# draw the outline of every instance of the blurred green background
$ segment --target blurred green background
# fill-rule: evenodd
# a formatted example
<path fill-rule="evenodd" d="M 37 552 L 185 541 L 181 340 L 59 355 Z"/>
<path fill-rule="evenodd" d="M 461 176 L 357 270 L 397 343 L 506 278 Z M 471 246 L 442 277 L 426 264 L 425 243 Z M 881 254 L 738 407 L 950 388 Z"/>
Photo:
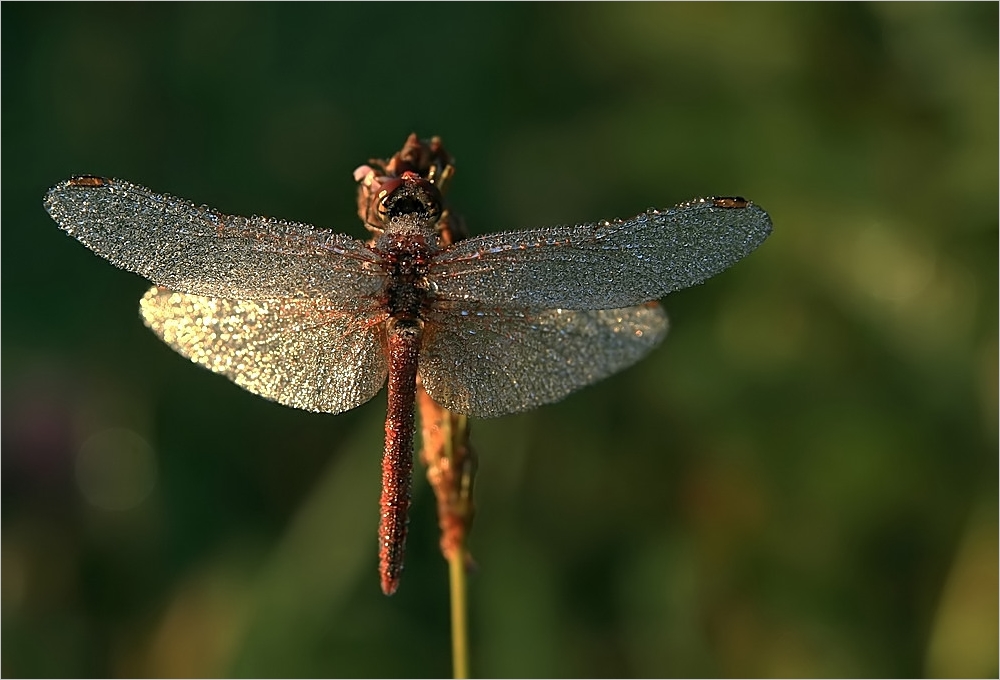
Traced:
<path fill-rule="evenodd" d="M 419 468 L 404 581 L 394 598 L 379 593 L 375 541 L 384 396 L 338 417 L 296 412 L 253 396 L 176 355 L 142 326 L 136 308 L 147 282 L 112 267 L 60 232 L 41 208 L 46 188 L 76 173 L 116 176 L 234 213 L 275 215 L 361 236 L 351 172 L 361 162 L 395 152 L 410 132 L 442 136 L 459 165 L 450 200 L 475 233 L 631 215 L 703 195 L 745 195 L 770 211 L 776 231 L 758 252 L 716 279 L 665 300 L 673 328 L 663 346 L 634 368 L 536 412 L 472 425 L 480 463 L 472 549 L 479 565 L 470 582 L 473 673 L 488 676 L 973 676 L 997 674 L 997 524 L 998 4 L 590 4 L 584 5 L 4 4 L 2 8 L 3 179 L 2 671 L 5 676 L 438 676 L 450 673 L 446 564 L 440 556 L 433 499 Z"/>

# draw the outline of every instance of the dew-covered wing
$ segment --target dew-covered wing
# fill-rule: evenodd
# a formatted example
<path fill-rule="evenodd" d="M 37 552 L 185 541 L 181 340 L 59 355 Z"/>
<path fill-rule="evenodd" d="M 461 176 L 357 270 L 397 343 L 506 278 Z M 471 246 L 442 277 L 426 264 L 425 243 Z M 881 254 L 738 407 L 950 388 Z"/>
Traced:
<path fill-rule="evenodd" d="M 629 220 L 501 233 L 463 240 L 436 256 L 430 273 L 439 298 L 470 301 L 501 306 L 576 309 L 609 309 L 636 305 L 701 282 L 733 265 L 760 245 L 772 230 L 767 212 L 742 198 L 700 199 L 662 211 L 650 211 Z"/>
<path fill-rule="evenodd" d="M 432 315 L 426 327 L 419 365 L 422 384 L 431 397 L 450 410 L 479 417 L 493 417 L 527 410 L 540 405 L 557 401 L 576 390 L 622 370 L 642 358 L 662 340 L 667 330 L 667 317 L 657 302 L 622 309 L 590 310 L 547 309 L 515 312 L 479 305 L 442 305 Z"/>
<path fill-rule="evenodd" d="M 317 412 L 340 413 L 366 402 L 377 393 L 386 380 L 387 362 L 376 324 L 366 324 L 368 320 L 330 308 L 321 300 L 241 301 L 184 294 L 154 287 L 145 294 L 140 303 L 142 317 L 147 326 L 178 352 L 196 363 L 226 376 L 248 391 L 288 406 Z"/>
<path fill-rule="evenodd" d="M 187 293 L 243 300 L 322 296 L 337 300 L 346 307 L 380 291 L 383 279 L 377 256 L 359 240 L 307 225 L 260 217 L 232 216 L 119 180 L 85 176 L 71 179 L 53 187 L 46 196 L 45 208 L 60 227 L 118 267 L 140 274 L 160 286 Z"/>

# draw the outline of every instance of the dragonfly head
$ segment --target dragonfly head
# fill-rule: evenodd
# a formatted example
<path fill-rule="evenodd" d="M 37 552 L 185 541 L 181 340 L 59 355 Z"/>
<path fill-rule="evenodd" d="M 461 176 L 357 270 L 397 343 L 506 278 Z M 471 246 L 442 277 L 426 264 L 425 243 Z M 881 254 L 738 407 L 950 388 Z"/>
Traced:
<path fill-rule="evenodd" d="M 404 172 L 398 177 L 390 178 L 380 185 L 379 190 L 374 198 L 376 213 L 384 229 L 398 228 L 420 230 L 428 229 L 432 231 L 442 212 L 442 198 L 436 186 L 430 181 L 413 172 Z"/>

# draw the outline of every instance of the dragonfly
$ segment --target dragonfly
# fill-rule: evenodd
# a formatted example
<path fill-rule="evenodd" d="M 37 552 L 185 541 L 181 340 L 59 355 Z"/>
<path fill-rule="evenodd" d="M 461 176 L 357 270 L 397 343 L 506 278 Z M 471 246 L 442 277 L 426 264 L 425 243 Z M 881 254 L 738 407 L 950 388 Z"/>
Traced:
<path fill-rule="evenodd" d="M 411 487 L 415 400 L 418 380 L 429 396 L 447 410 L 488 419 L 550 404 L 636 363 L 660 343 L 668 330 L 667 317 L 658 300 L 669 293 L 702 283 L 748 255 L 769 236 L 773 224 L 764 209 L 741 197 L 702 198 L 625 219 L 493 233 L 460 240 L 443 239 L 438 228 L 444 213 L 440 176 L 404 169 L 391 177 L 368 177 L 370 201 L 362 216 L 374 237 L 368 242 L 315 226 L 261 216 L 239 217 L 118 179 L 86 175 L 66 180 L 49 189 L 43 205 L 59 227 L 115 266 L 142 276 L 154 284 L 139 301 L 143 323 L 178 353 L 256 394 L 286 406 L 336 415 L 365 403 L 388 384 L 379 527 L 379 573 L 383 593 L 395 593 L 401 579 Z"/>

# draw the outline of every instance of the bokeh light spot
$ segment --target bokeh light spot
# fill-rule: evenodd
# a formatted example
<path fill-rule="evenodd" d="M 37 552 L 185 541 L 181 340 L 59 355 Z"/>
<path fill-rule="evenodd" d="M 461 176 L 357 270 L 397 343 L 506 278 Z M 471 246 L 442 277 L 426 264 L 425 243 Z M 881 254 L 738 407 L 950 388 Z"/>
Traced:
<path fill-rule="evenodd" d="M 83 443 L 77 455 L 75 468 L 78 487 L 88 502 L 95 506 L 108 510 L 122 511 L 134 508 L 147 498 L 155 486 L 157 474 L 157 462 L 152 448 L 147 440 L 132 430 L 121 428 L 109 428 L 94 434 Z"/>

